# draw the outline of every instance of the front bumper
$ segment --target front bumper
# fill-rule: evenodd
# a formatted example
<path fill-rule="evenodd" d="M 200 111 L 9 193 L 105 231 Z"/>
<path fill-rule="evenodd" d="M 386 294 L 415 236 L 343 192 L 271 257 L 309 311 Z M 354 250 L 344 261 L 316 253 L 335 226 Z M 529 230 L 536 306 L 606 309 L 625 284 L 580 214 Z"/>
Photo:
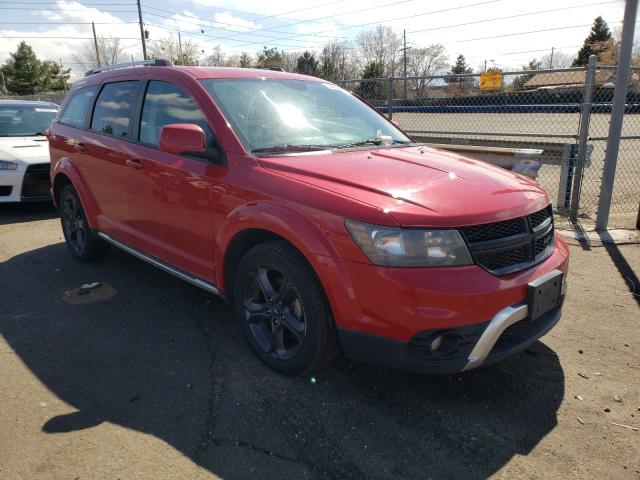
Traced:
<path fill-rule="evenodd" d="M 24 162 L 19 162 L 17 170 L 0 170 L 0 203 L 50 201 L 50 180 L 49 175 L 50 163 L 38 163 L 28 164 Z"/>
<path fill-rule="evenodd" d="M 567 288 L 566 276 L 563 280 L 561 301 L 559 306 L 534 320 L 530 318 L 528 304 L 520 303 L 502 308 L 490 321 L 447 329 L 438 329 L 422 331 L 407 342 L 341 329 L 340 336 L 345 355 L 352 360 L 426 373 L 438 374 L 455 373 L 469 370 L 498 361 L 524 349 L 551 330 L 561 318 L 561 312 Z M 450 348 L 430 348 L 435 338 L 456 338 L 455 344 Z"/>

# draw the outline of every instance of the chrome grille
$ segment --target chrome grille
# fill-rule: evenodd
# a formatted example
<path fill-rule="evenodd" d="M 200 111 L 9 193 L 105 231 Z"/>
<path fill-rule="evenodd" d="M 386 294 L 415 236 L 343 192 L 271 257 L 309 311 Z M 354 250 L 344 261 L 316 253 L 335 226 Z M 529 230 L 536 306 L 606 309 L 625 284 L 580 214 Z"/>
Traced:
<path fill-rule="evenodd" d="M 550 206 L 527 216 L 505 221 L 467 227 L 461 229 L 476 263 L 495 275 L 504 275 L 525 269 L 544 260 L 552 253 L 553 235 L 554 235 L 552 210 Z"/>

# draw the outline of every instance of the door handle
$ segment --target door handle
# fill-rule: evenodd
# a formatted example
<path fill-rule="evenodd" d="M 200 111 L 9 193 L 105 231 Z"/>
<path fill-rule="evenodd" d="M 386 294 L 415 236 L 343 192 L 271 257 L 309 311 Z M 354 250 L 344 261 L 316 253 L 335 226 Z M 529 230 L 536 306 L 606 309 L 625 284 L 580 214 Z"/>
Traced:
<path fill-rule="evenodd" d="M 126 165 L 133 168 L 138 169 L 139 169 L 143 168 L 143 164 L 141 160 L 137 159 L 130 159 L 126 160 Z"/>
<path fill-rule="evenodd" d="M 85 144 L 81 142 L 75 142 L 73 146 L 74 149 L 79 152 L 83 152 L 85 149 Z"/>

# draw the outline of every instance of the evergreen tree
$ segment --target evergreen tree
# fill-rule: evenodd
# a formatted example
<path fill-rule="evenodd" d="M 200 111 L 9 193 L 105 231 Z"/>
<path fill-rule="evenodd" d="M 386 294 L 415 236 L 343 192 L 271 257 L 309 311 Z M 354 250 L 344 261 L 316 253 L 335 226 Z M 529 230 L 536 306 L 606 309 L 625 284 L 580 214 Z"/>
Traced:
<path fill-rule="evenodd" d="M 586 38 L 582 47 L 579 51 L 577 56 L 572 63 L 573 66 L 586 66 L 588 62 L 589 56 L 593 54 L 597 55 L 606 50 L 612 38 L 612 36 L 608 26 L 604 19 L 600 16 L 597 16 L 594 21 L 589 34 Z"/>
<path fill-rule="evenodd" d="M 15 94 L 22 95 L 34 94 L 38 91 L 43 82 L 44 67 L 35 54 L 32 48 L 26 42 L 22 41 L 15 52 L 10 53 L 10 58 L 2 68 L 8 91 Z"/>
<path fill-rule="evenodd" d="M 69 89 L 70 69 L 64 69 L 62 65 L 54 61 L 46 61 L 42 63 L 43 69 L 43 82 L 40 86 L 40 90 L 45 91 L 65 91 Z"/>
<path fill-rule="evenodd" d="M 70 74 L 70 69 L 62 69 L 62 65 L 52 61 L 47 61 L 43 62 L 38 59 L 33 50 L 26 42 L 22 41 L 18 46 L 16 51 L 10 54 L 10 58 L 2 68 L 8 91 L 18 95 L 28 95 L 37 93 L 42 91 L 61 90 L 65 90 L 69 88 L 68 82 Z"/>
<path fill-rule="evenodd" d="M 262 52 L 257 55 L 256 64 L 257 68 L 283 68 L 284 62 L 283 55 L 276 47 L 268 48 L 265 45 Z"/>
<path fill-rule="evenodd" d="M 472 68 L 467 65 L 464 55 L 458 55 L 455 63 L 452 67 L 448 74 L 468 74 L 473 72 Z M 473 79 L 470 78 L 448 77 L 445 78 L 445 82 L 451 84 L 468 84 L 473 83 Z"/>
<path fill-rule="evenodd" d="M 245 68 L 250 68 L 252 65 L 252 59 L 249 53 L 245 52 L 241 52 L 243 53 L 240 55 L 240 59 L 239 61 L 240 67 Z"/>
<path fill-rule="evenodd" d="M 355 90 L 355 93 L 361 97 L 367 99 L 382 99 L 386 97 L 386 81 L 368 81 L 366 82 L 360 82 L 358 86 Z M 380 62 L 373 61 L 367 64 L 364 69 L 361 78 L 364 79 L 380 78 L 384 76 L 384 65 Z"/>
<path fill-rule="evenodd" d="M 530 79 L 533 78 L 534 74 L 527 74 L 518 76 L 514 79 L 511 86 L 513 90 L 521 90 L 524 88 L 524 84 Z M 531 71 L 540 70 L 542 66 L 541 61 L 534 58 L 528 64 L 522 66 L 522 70 L 529 70 Z"/>
<path fill-rule="evenodd" d="M 318 63 L 314 55 L 308 51 L 306 51 L 297 58 L 295 72 L 308 75 L 316 75 L 318 70 Z"/>

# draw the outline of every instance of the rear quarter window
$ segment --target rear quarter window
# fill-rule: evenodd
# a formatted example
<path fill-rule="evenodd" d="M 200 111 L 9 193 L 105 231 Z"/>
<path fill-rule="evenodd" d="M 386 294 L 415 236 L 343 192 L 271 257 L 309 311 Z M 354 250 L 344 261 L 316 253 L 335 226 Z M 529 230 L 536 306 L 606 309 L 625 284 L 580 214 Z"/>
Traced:
<path fill-rule="evenodd" d="M 105 84 L 96 101 L 90 129 L 99 133 L 117 137 L 129 138 L 129 128 L 136 105 L 140 81 L 125 81 Z"/>
<path fill-rule="evenodd" d="M 59 121 L 57 122 L 70 126 L 82 129 L 89 114 L 90 108 L 98 89 L 98 85 L 95 85 L 82 88 L 76 91 L 70 99 L 62 112 Z"/>

